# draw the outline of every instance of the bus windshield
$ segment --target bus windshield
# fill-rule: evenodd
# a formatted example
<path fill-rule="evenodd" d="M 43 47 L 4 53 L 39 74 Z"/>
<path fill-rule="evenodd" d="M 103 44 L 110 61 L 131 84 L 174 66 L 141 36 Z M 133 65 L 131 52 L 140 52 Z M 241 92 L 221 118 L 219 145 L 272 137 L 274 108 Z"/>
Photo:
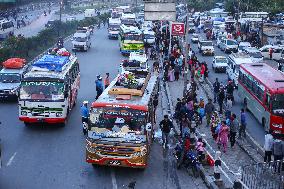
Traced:
<path fill-rule="evenodd" d="M 142 36 L 141 35 L 129 34 L 125 34 L 124 36 L 124 40 L 130 40 L 141 41 L 142 40 Z"/>
<path fill-rule="evenodd" d="M 111 24 L 109 26 L 109 30 L 116 31 L 118 31 L 120 27 L 119 25 Z"/>
<path fill-rule="evenodd" d="M 74 41 L 79 42 L 86 42 L 86 37 L 74 37 Z"/>
<path fill-rule="evenodd" d="M 19 74 L 3 73 L 1 73 L 0 76 L 0 82 L 5 83 L 18 83 L 20 82 L 20 78 L 21 78 Z"/>
<path fill-rule="evenodd" d="M 272 109 L 273 113 L 277 115 L 284 116 L 284 106 L 283 108 L 284 100 L 284 94 L 276 94 L 274 97 L 274 98 L 272 102 Z"/>
<path fill-rule="evenodd" d="M 237 42 L 232 40 L 227 40 L 227 45 L 237 45 Z"/>
<path fill-rule="evenodd" d="M 25 100 L 43 100 L 51 101 L 64 100 L 64 84 L 63 82 L 43 81 L 25 81 L 21 83 L 20 94 L 20 99 Z"/>
<path fill-rule="evenodd" d="M 124 132 L 123 128 L 127 130 L 128 131 L 133 131 L 141 133 L 139 134 L 144 134 L 144 131 L 146 123 L 145 124 L 146 118 L 146 112 L 141 111 L 127 108 L 117 107 L 104 107 L 102 108 L 93 108 L 91 111 L 90 116 L 90 120 L 93 127 L 104 128 L 111 131 L 118 132 Z"/>
<path fill-rule="evenodd" d="M 121 22 L 121 24 L 128 25 L 134 25 L 135 23 L 135 19 L 122 19 Z"/>

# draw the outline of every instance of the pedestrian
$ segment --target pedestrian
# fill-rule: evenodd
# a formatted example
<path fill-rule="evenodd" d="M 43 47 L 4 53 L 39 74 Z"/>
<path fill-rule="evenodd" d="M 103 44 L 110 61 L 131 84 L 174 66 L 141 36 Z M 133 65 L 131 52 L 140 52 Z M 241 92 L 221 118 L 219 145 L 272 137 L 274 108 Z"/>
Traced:
<path fill-rule="evenodd" d="M 102 77 L 99 75 L 97 75 L 97 80 L 95 81 L 96 87 L 96 93 L 97 91 L 96 99 L 98 99 L 98 97 L 102 94 L 103 90 Z"/>
<path fill-rule="evenodd" d="M 239 138 L 242 138 L 242 134 L 245 138 L 246 136 L 246 124 L 247 126 L 246 118 L 246 114 L 244 109 L 242 107 L 241 112 L 240 119 L 241 121 L 239 133 Z"/>
<path fill-rule="evenodd" d="M 223 148 L 223 152 L 226 153 L 227 149 L 228 138 L 229 132 L 229 128 L 226 124 L 225 121 L 222 121 L 221 126 L 218 133 L 218 144 L 220 149 L 220 144 Z"/>
<path fill-rule="evenodd" d="M 272 151 L 273 143 L 274 142 L 272 134 L 272 130 L 270 129 L 265 136 L 264 145 L 265 154 L 264 158 L 264 162 L 267 163 L 271 162 Z"/>
<path fill-rule="evenodd" d="M 207 123 L 206 121 L 207 125 L 205 126 L 209 127 L 211 117 L 213 112 L 214 112 L 215 108 L 212 102 L 212 99 L 208 99 L 208 103 L 205 105 L 205 109 L 206 119 Z"/>
<path fill-rule="evenodd" d="M 180 112 L 182 104 L 181 100 L 179 99 L 181 98 L 177 98 L 177 101 L 175 109 L 174 117 L 175 119 L 179 119 L 180 117 Z"/>
<path fill-rule="evenodd" d="M 183 138 L 185 134 L 186 129 L 187 130 L 189 130 L 190 126 L 190 121 L 186 115 L 182 115 L 180 122 L 180 134 Z"/>
<path fill-rule="evenodd" d="M 169 134 L 173 125 L 172 121 L 169 119 L 168 115 L 164 115 L 164 119 L 160 122 L 160 125 L 159 123 L 162 132 L 163 146 L 165 148 L 166 148 L 169 141 Z"/>
<path fill-rule="evenodd" d="M 218 78 L 216 78 L 216 80 L 213 85 L 214 93 L 214 103 L 216 103 L 217 98 L 220 88 L 220 84 L 218 80 Z"/>
<path fill-rule="evenodd" d="M 219 90 L 217 101 L 218 99 L 219 111 L 221 115 L 223 112 L 223 103 L 225 98 L 225 94 L 224 89 L 223 87 L 220 87 L 220 92 Z"/>
<path fill-rule="evenodd" d="M 88 106 L 88 101 L 83 101 L 83 105 L 81 107 L 81 115 L 83 127 L 82 126 L 83 130 L 83 134 L 86 135 L 87 133 L 87 129 L 89 128 L 84 128 L 84 124 L 87 124 L 88 126 L 89 116 L 89 112 L 88 108 L 87 104 Z"/>
<path fill-rule="evenodd" d="M 156 125 L 156 111 L 158 104 L 158 96 L 157 93 L 154 97 L 153 101 L 154 111 L 154 122 Z"/>
<path fill-rule="evenodd" d="M 232 148 L 233 148 L 235 144 L 237 131 L 239 130 L 239 122 L 236 117 L 236 114 L 232 114 L 232 119 L 230 125 L 230 143 Z"/>
<path fill-rule="evenodd" d="M 174 70 L 172 66 L 170 66 L 168 72 L 168 81 L 172 82 L 173 80 L 174 82 Z"/>
<path fill-rule="evenodd" d="M 269 55 L 271 61 L 273 57 L 273 49 L 271 48 L 269 48 Z"/>
<path fill-rule="evenodd" d="M 180 70 L 178 65 L 175 65 L 174 69 L 174 73 L 175 81 L 178 81 L 179 80 Z"/>
<path fill-rule="evenodd" d="M 106 73 L 106 78 L 105 76 L 104 83 L 105 89 L 109 86 L 110 82 L 109 73 Z"/>
<path fill-rule="evenodd" d="M 204 160 L 205 158 L 205 152 L 204 154 L 205 150 L 206 144 L 203 140 L 202 138 L 198 138 L 195 148 L 197 152 L 199 159 L 200 162 Z"/>
<path fill-rule="evenodd" d="M 283 141 L 278 138 L 276 138 L 273 143 L 272 148 L 272 152 L 274 157 L 274 161 L 281 160 L 283 159 L 284 151 L 284 146 Z"/>

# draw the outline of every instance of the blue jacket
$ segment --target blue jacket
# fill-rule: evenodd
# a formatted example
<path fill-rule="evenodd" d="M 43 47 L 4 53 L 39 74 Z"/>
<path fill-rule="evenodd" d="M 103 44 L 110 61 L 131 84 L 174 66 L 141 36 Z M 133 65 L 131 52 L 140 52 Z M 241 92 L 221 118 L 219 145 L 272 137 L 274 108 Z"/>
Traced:
<path fill-rule="evenodd" d="M 96 87 L 96 91 L 100 90 L 103 91 L 103 84 L 101 80 L 97 80 L 95 81 Z"/>
<path fill-rule="evenodd" d="M 241 113 L 241 124 L 246 124 L 246 117 L 245 113 Z"/>
<path fill-rule="evenodd" d="M 81 116 L 87 118 L 89 117 L 89 111 L 87 107 L 83 105 L 82 107 L 81 105 Z"/>

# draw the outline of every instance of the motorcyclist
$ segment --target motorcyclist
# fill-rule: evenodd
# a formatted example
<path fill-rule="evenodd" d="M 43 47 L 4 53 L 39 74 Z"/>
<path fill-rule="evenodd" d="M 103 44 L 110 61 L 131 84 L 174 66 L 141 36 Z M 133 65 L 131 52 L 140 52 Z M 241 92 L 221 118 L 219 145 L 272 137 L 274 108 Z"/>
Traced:
<path fill-rule="evenodd" d="M 89 101 L 83 101 L 83 105 L 81 107 L 81 113 L 83 128 L 83 132 L 85 136 L 87 132 L 87 128 L 83 126 L 87 124 L 88 124 L 89 117 L 88 102 Z"/>
<path fill-rule="evenodd" d="M 234 85 L 232 81 L 233 80 L 229 80 L 227 87 L 226 85 L 227 98 L 229 98 L 233 101 L 231 102 L 234 102 L 234 98 L 233 94 L 234 90 Z"/>
<path fill-rule="evenodd" d="M 64 42 L 62 37 L 59 37 L 57 44 L 57 47 L 60 48 L 58 49 L 63 48 L 63 46 Z"/>

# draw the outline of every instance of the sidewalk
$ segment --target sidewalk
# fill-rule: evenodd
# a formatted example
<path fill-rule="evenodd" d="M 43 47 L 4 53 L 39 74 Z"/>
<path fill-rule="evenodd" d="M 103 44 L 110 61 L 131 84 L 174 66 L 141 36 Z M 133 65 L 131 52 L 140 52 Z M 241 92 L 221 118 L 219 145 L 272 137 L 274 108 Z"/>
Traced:
<path fill-rule="evenodd" d="M 228 145 L 228 149 L 226 154 L 222 153 L 221 157 L 223 161 L 222 166 L 223 169 L 229 177 L 229 183 L 234 182 L 235 178 L 234 172 L 235 173 L 239 172 L 240 168 L 243 166 L 255 163 L 259 161 L 257 158 L 257 160 L 253 160 L 239 145 L 235 145 L 233 149 L 231 148 L 229 142 Z M 219 150 L 217 145 L 213 138 L 212 139 L 210 128 L 205 126 L 206 121 L 204 117 L 203 125 L 199 126 L 197 130 L 197 134 L 201 135 L 207 141 L 208 145 L 207 147 L 206 147 L 213 157 L 215 156 L 215 152 Z M 172 82 L 168 82 L 169 90 L 171 94 L 173 106 L 177 103 L 177 98 L 182 98 L 184 85 L 184 81 L 182 78 L 181 80 Z M 201 98 L 202 96 L 205 101 L 206 104 L 208 102 L 206 94 L 201 86 L 199 86 L 199 89 L 197 93 L 197 99 Z M 213 174 L 213 169 L 209 169 L 209 174 Z"/>

